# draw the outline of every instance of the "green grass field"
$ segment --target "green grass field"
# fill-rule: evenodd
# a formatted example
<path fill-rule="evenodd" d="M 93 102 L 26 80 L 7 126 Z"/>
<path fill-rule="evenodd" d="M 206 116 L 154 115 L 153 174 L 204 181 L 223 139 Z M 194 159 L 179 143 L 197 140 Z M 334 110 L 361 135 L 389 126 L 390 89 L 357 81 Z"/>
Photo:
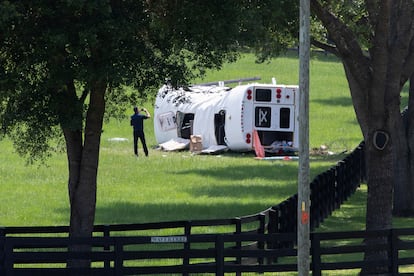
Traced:
<path fill-rule="evenodd" d="M 152 119 L 147 121 L 145 126 L 148 144 L 150 148 L 150 158 L 135 158 L 132 149 L 132 133 L 127 116 L 123 121 L 112 121 L 104 126 L 98 175 L 98 189 L 96 219 L 96 224 L 135 223 L 188 219 L 223 218 L 253 214 L 279 203 L 297 191 L 297 161 L 278 161 L 268 162 L 255 160 L 253 153 L 228 153 L 216 156 L 192 155 L 187 151 L 172 153 L 166 153 L 154 149 L 156 145 L 154 137 Z M 6 139 L 1 141 L 0 169 L 2 193 L 0 195 L 0 226 L 52 225 L 68 225 L 69 209 L 67 191 L 67 168 L 65 153 L 57 153 L 47 162 L 47 166 L 40 165 L 26 166 L 25 160 L 16 155 L 10 141 Z M 342 66 L 333 56 L 315 55 L 311 59 L 310 106 L 310 139 L 311 147 L 318 147 L 323 144 L 328 146 L 333 152 L 351 151 L 362 139 L 353 108 Z M 260 76 L 263 83 L 269 83 L 274 76 L 280 84 L 298 84 L 298 61 L 295 53 L 290 53 L 268 63 L 256 64 L 253 55 L 244 55 L 237 63 L 224 65 L 222 70 L 208 73 L 207 78 L 193 82 L 214 81 L 256 76 Z M 342 155 L 335 155 L 331 157 L 311 157 L 311 177 L 333 165 Z M 358 213 L 358 217 L 344 219 L 344 224 L 352 228 L 363 228 L 363 214 Z M 127 142 L 116 142 L 109 140 L 116 137 L 127 138 Z M 153 113 L 152 103 L 148 103 L 146 107 Z M 327 229 L 334 229 L 335 225 L 327 224 Z"/>
<path fill-rule="evenodd" d="M 255 161 L 253 153 L 227 153 L 220 155 L 192 155 L 187 151 L 168 153 L 156 150 L 152 119 L 146 121 L 145 129 L 151 156 L 135 158 L 132 147 L 132 132 L 127 115 L 124 120 L 107 122 L 103 129 L 98 177 L 96 224 L 139 223 L 178 220 L 189 220 L 213 218 L 229 218 L 257 213 L 279 203 L 297 192 L 297 161 Z M 0 226 L 22 226 L 67 225 L 69 220 L 69 207 L 67 191 L 68 172 L 65 153 L 57 153 L 48 160 L 46 165 L 25 165 L 25 160 L 16 154 L 10 141 L 5 139 L 0 142 L 0 173 L 1 177 L 0 210 Z M 334 156 L 311 156 L 311 178 L 330 167 L 345 156 L 340 153 L 352 151 L 363 138 L 357 123 L 342 66 L 334 57 L 314 54 L 310 64 L 310 148 L 326 145 L 334 152 Z M 256 64 L 253 55 L 244 55 L 237 63 L 224 65 L 222 70 L 208 73 L 206 78 L 195 83 L 260 76 L 263 83 L 269 83 L 274 76 L 280 84 L 298 84 L 298 61 L 296 53 L 292 52 L 264 64 Z M 317 231 L 335 231 L 360 230 L 365 228 L 366 185 L 362 185 L 360 189 L 317 229 Z M 394 219 L 395 227 L 414 227 L 414 219 Z M 331 271 L 325 275 L 359 275 L 357 270 Z M 129 141 L 117 142 L 111 138 L 127 138 Z M 144 105 L 153 113 L 153 102 Z M 414 268 L 408 267 L 403 270 L 409 272 Z M 298 275 L 295 273 L 283 273 L 283 275 Z"/>

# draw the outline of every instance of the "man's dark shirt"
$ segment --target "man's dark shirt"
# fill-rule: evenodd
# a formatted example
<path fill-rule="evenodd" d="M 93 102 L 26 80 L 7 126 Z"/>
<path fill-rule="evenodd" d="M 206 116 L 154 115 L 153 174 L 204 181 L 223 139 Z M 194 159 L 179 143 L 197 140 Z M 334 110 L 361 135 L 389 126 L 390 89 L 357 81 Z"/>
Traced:
<path fill-rule="evenodd" d="M 148 119 L 148 116 L 141 114 L 137 113 L 131 116 L 131 126 L 133 126 L 134 133 L 135 131 L 143 133 L 143 120 Z"/>

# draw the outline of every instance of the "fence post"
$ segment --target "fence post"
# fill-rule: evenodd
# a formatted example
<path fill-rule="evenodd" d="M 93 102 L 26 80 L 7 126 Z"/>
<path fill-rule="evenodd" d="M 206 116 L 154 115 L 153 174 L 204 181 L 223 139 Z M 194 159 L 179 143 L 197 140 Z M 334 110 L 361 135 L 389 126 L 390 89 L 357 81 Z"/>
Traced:
<path fill-rule="evenodd" d="M 269 219 L 268 223 L 267 228 L 268 233 L 271 234 L 276 233 L 277 229 L 277 213 L 273 206 L 272 208 L 269 209 Z"/>
<path fill-rule="evenodd" d="M 287 229 L 286 215 L 285 215 L 287 207 L 287 204 L 288 200 L 285 200 L 278 205 L 279 213 L 278 219 L 279 221 L 279 227 L 278 232 L 281 233 L 289 232 Z"/>
<path fill-rule="evenodd" d="M 5 229 L 4 227 L 0 227 L 0 275 L 6 275 L 5 270 Z"/>
<path fill-rule="evenodd" d="M 13 265 L 14 261 L 12 257 L 13 255 L 13 244 L 12 240 L 4 238 L 4 275 L 13 275 Z"/>
<path fill-rule="evenodd" d="M 360 185 L 361 183 L 361 170 L 360 165 L 361 161 L 360 146 L 353 151 L 351 155 L 352 159 L 352 179 L 353 183 L 352 188 L 352 193 L 354 193 Z"/>
<path fill-rule="evenodd" d="M 326 172 L 324 180 L 325 182 L 325 187 L 328 191 L 327 196 L 328 194 L 329 203 L 327 206 L 327 211 L 325 214 L 325 218 L 326 218 L 333 213 L 332 212 L 336 209 L 337 187 L 336 176 L 336 168 L 332 167 L 334 168 L 332 168 Z"/>
<path fill-rule="evenodd" d="M 312 234 L 311 243 L 311 255 L 312 261 L 311 265 L 312 275 L 315 276 L 321 276 L 321 258 L 320 253 L 321 255 L 320 244 L 320 234 L 318 233 L 314 233 Z"/>
<path fill-rule="evenodd" d="M 185 226 L 184 232 L 185 230 L 185 234 L 188 238 L 191 234 L 192 222 L 190 221 L 185 221 Z M 189 259 L 188 254 L 184 254 L 183 261 L 183 265 L 184 267 L 188 267 L 189 263 Z M 185 251 L 188 252 L 190 249 L 190 242 L 185 242 L 183 245 Z M 188 272 L 183 272 L 182 276 L 187 276 L 188 274 Z"/>
<path fill-rule="evenodd" d="M 390 272 L 394 275 L 398 275 L 399 268 L 398 261 L 399 257 L 398 242 L 398 234 L 396 230 L 392 229 L 390 229 L 388 241 L 388 244 L 390 244 L 390 249 L 389 258 L 391 262 Z"/>
<path fill-rule="evenodd" d="M 223 236 L 219 234 L 219 235 L 216 236 L 216 240 L 215 244 L 216 250 L 216 275 L 219 276 L 224 276 L 224 241 Z"/>
<path fill-rule="evenodd" d="M 276 207 L 272 207 L 269 211 L 269 218 L 268 225 L 267 230 L 268 228 L 268 234 L 272 234 L 277 233 L 278 215 L 278 210 L 273 209 Z M 269 239 L 267 243 L 267 248 L 271 249 L 275 249 L 277 248 L 277 244 L 273 239 Z M 268 259 L 268 263 L 278 262 L 277 261 L 277 257 L 269 257 Z"/>
<path fill-rule="evenodd" d="M 241 234 L 242 230 L 242 226 L 241 219 L 238 217 L 235 218 L 236 222 L 236 229 L 235 234 L 237 235 Z M 239 239 L 237 242 L 236 240 L 236 248 L 237 250 L 241 250 L 242 248 L 242 243 Z M 236 259 L 236 263 L 239 264 L 243 263 L 242 262 L 242 257 L 240 256 L 239 255 Z M 242 274 L 240 273 L 236 273 L 236 276 L 240 276 Z"/>
<path fill-rule="evenodd" d="M 258 233 L 260 234 L 264 234 L 265 232 L 266 215 L 262 213 L 260 213 L 259 216 L 260 228 L 259 226 Z M 264 241 L 258 241 L 258 249 L 260 250 L 264 250 Z M 261 266 L 264 262 L 264 258 L 263 257 L 259 257 L 258 260 L 258 262 Z"/>
<path fill-rule="evenodd" d="M 115 275 L 118 276 L 122 276 L 123 274 L 123 244 L 122 244 L 120 239 L 115 238 L 114 243 L 115 256 L 114 263 L 114 267 Z"/>
<path fill-rule="evenodd" d="M 275 206 L 272 207 L 272 211 L 273 209 L 275 213 L 274 220 L 274 231 L 275 233 L 279 233 L 281 232 L 280 217 L 281 215 L 280 204 L 276 206 Z"/>
<path fill-rule="evenodd" d="M 340 173 L 339 169 L 340 167 L 340 163 L 339 161 L 335 167 L 335 196 L 334 209 L 332 210 L 335 210 L 339 208 L 341 203 L 340 203 L 342 195 L 341 192 L 341 186 Z"/>
<path fill-rule="evenodd" d="M 110 251 L 109 239 L 110 237 L 110 226 L 108 225 L 103 225 L 103 237 L 105 241 L 104 250 L 105 251 Z M 105 258 L 104 264 L 104 268 L 106 273 L 109 273 L 110 271 L 110 260 L 106 259 Z"/>

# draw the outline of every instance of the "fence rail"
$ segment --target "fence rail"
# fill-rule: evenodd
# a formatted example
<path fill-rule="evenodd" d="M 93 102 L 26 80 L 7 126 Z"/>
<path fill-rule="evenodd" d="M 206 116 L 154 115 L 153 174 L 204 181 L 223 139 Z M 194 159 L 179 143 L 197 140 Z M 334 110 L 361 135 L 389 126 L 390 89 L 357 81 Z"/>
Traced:
<path fill-rule="evenodd" d="M 277 235 L 285 233 L 295 233 L 297 229 L 297 194 L 276 205 L 257 214 L 229 219 L 220 219 L 164 222 L 137 224 L 101 225 L 95 226 L 93 236 L 97 239 L 101 238 L 107 241 L 118 240 L 119 236 L 153 236 L 158 231 L 164 235 L 167 230 L 170 235 L 189 237 L 205 232 L 214 233 L 214 227 L 221 227 L 226 229 L 219 229 L 215 232 L 218 236 L 225 235 L 244 236 L 249 234 L 264 235 Z M 310 183 L 311 191 L 311 230 L 315 228 L 347 199 L 354 192 L 365 177 L 365 170 L 363 150 L 364 143 L 361 143 L 351 154 L 327 171 L 319 175 Z M 16 251 L 7 247 L 9 241 L 17 241 L 26 237 L 29 241 L 37 236 L 51 236 L 50 239 L 59 238 L 65 239 L 69 230 L 68 226 L 58 226 L 54 227 L 0 227 L 0 270 L 10 266 L 10 262 L 15 262 L 14 255 Z M 283 240 L 256 240 L 246 245 L 245 240 L 238 240 L 234 246 L 239 249 L 247 250 L 253 246 L 262 250 L 264 255 L 259 258 L 266 258 L 272 254 L 275 259 L 279 257 L 274 250 L 293 250 L 295 243 L 295 239 Z M 190 262 L 191 256 L 187 254 L 183 259 L 181 266 L 192 267 Z M 242 263 L 243 255 L 235 256 L 239 267 Z M 104 260 L 105 267 L 109 267 L 110 262 L 118 262 L 115 260 Z M 184 250 L 190 250 L 190 243 L 184 243 Z M 57 254 L 67 257 L 72 252 L 62 253 Z M 105 244 L 106 249 L 117 245 L 111 244 Z M 271 269 L 279 269 L 273 263 Z M 26 254 L 41 254 L 34 251 Z M 292 268 L 292 265 L 283 265 L 283 267 Z M 102 255 L 106 256 L 106 251 L 103 251 Z M 205 264 L 210 267 L 215 265 Z M 67 247 L 69 241 L 65 241 Z M 267 253 L 270 249 L 272 253 Z M 47 268 L 37 268 L 41 270 Z M 184 268 L 174 268 L 178 270 Z M 258 264 L 262 266 L 263 262 Z"/>
<path fill-rule="evenodd" d="M 297 270 L 296 255 L 298 249 L 267 246 L 282 242 L 295 243 L 296 233 L 285 233 L 283 234 L 202 234 L 170 236 L 146 236 L 124 237 L 95 237 L 87 239 L 75 239 L 52 237 L 4 237 L 0 239 L 5 249 L 5 261 L 0 275 L 63 275 L 74 273 L 93 275 L 136 275 L 161 273 L 166 274 L 210 273 L 214 275 L 222 275 L 226 273 L 259 272 L 291 272 Z M 414 228 L 367 231 L 312 233 L 311 262 L 312 275 L 322 275 L 322 271 L 350 269 L 357 275 L 360 269 L 381 265 L 386 265 L 393 275 L 402 275 L 398 268 L 414 264 Z M 363 254 L 368 250 L 387 250 L 388 258 L 368 261 L 363 259 Z M 89 259 L 93 265 L 86 269 L 66 268 L 66 261 L 75 259 Z M 385 238 L 388 242 L 373 246 L 365 244 L 364 240 L 369 237 Z M 93 250 L 72 252 L 68 249 L 72 245 L 91 245 Z M 246 243 L 266 245 L 262 248 L 258 247 L 243 248 L 239 246 Z M 341 253 L 341 259 L 331 257 Z"/>

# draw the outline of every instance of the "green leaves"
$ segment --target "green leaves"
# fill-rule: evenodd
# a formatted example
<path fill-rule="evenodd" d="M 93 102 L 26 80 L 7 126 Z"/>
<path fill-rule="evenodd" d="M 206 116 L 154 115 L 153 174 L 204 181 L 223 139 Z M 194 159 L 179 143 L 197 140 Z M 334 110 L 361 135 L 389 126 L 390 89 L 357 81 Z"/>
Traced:
<path fill-rule="evenodd" d="M 290 1 L 228 0 L 224 1 L 184 0 L 171 1 L 159 0 L 146 1 L 126 0 L 97 0 L 83 1 L 79 0 L 35 1 L 23 0 L 19 1 L 0 1 L 0 61 L 1 67 L 0 96 L 0 118 L 6 132 L 13 129 L 23 133 L 41 132 L 57 125 L 78 129 L 82 128 L 89 89 L 95 83 L 105 83 L 110 92 L 106 99 L 110 114 L 120 116 L 122 109 L 111 105 L 124 104 L 129 99 L 146 98 L 169 77 L 175 83 L 186 83 L 195 77 L 202 76 L 207 69 L 219 69 L 224 62 L 233 61 L 237 58 L 240 47 L 249 47 L 261 53 L 261 60 L 278 53 L 292 41 L 297 23 L 297 5 Z M 30 116 L 37 121 L 37 125 L 26 123 L 26 117 L 18 114 L 26 114 L 26 110 L 31 110 Z M 134 87 L 137 91 L 124 94 L 123 85 Z M 46 143 L 46 136 L 36 141 Z M 16 126 L 21 123 L 25 124 L 24 129 Z M 43 149 L 40 145 L 34 155 Z"/>

